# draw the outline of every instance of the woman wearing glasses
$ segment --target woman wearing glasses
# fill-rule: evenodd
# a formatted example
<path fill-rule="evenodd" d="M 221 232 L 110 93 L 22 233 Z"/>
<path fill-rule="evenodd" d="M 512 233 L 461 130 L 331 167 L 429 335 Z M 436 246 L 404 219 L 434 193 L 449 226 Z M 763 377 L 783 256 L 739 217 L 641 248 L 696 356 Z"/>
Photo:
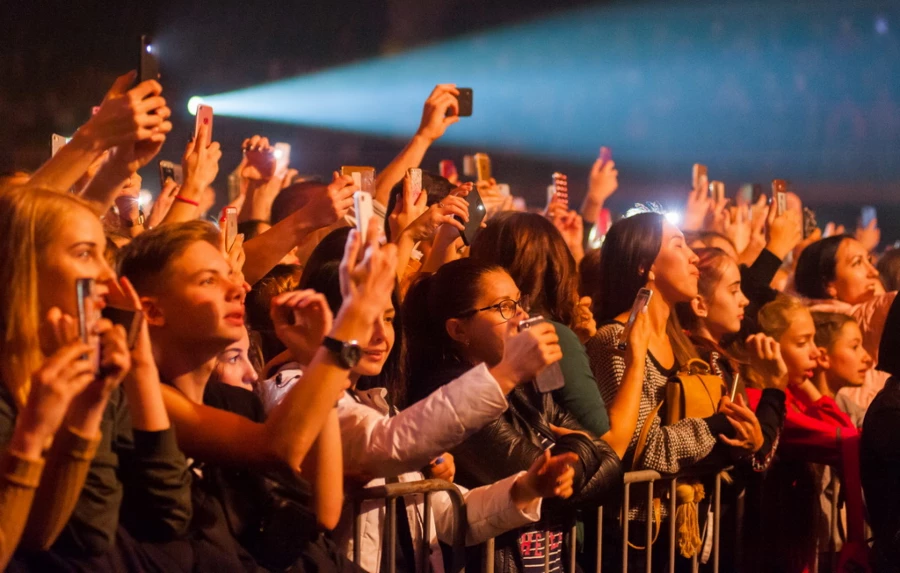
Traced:
<path fill-rule="evenodd" d="M 592 438 L 575 419 L 548 394 L 540 394 L 531 383 L 516 387 L 508 396 L 509 408 L 503 415 L 451 451 L 456 459 L 457 482 L 467 487 L 483 486 L 530 467 L 549 448 L 553 454 L 577 453 L 571 498 L 545 503 L 540 522 L 507 533 L 496 539 L 495 568 L 499 572 L 544 570 L 544 539 L 549 537 L 551 570 L 561 570 L 564 543 L 575 542 L 565 537 L 575 520 L 575 511 L 598 506 L 615 494 L 622 481 L 622 469 L 617 455 L 606 443 Z M 502 360 L 507 342 L 527 316 L 518 286 L 503 268 L 469 258 L 445 264 L 433 275 L 425 277 L 411 287 L 403 304 L 404 326 L 407 332 L 408 402 L 414 404 L 480 363 L 492 368 Z M 550 328 L 546 324 L 533 328 Z"/>

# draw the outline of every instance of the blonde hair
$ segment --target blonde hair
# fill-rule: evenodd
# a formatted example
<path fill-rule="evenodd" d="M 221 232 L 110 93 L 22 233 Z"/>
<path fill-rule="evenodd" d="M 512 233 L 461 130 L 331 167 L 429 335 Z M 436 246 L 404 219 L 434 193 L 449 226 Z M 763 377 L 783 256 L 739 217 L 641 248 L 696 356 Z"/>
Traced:
<path fill-rule="evenodd" d="M 92 216 L 96 217 L 85 202 L 75 196 L 41 188 L 19 187 L 0 193 L 0 235 L 5 243 L 0 248 L 0 326 L 5 334 L 0 347 L 0 372 L 7 387 L 20 408 L 26 403 L 30 387 L 31 375 L 39 369 L 44 359 L 39 342 L 40 314 L 38 261 L 68 217 L 80 207 Z"/>
<path fill-rule="evenodd" d="M 777 340 L 779 340 L 784 333 L 790 327 L 792 320 L 791 318 L 794 313 L 801 311 L 809 312 L 806 306 L 797 298 L 787 295 L 780 295 L 773 301 L 768 303 L 761 308 L 758 314 L 758 323 L 763 333 Z"/>

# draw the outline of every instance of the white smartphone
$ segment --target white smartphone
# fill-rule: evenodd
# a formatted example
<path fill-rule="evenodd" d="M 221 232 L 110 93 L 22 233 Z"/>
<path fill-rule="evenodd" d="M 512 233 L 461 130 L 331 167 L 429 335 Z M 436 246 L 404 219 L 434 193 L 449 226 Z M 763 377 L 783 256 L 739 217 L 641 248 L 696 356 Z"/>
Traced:
<path fill-rule="evenodd" d="M 207 136 L 201 143 L 204 147 L 208 147 L 212 141 L 213 117 L 213 108 L 207 105 L 201 104 L 197 107 L 194 136 L 196 139 L 199 133 L 200 127 L 205 124 L 208 127 Z"/>
<path fill-rule="evenodd" d="M 422 192 L 422 170 L 419 168 L 408 168 L 408 174 L 410 178 L 410 185 L 411 197 L 413 204 L 417 203 Z"/>
<path fill-rule="evenodd" d="M 488 181 L 492 175 L 491 160 L 488 154 L 484 153 L 476 153 L 474 157 L 477 176 L 478 181 Z"/>
<path fill-rule="evenodd" d="M 776 202 L 777 214 L 779 216 L 783 215 L 787 209 L 787 185 L 785 180 L 775 179 L 772 183 L 773 196 Z"/>
<path fill-rule="evenodd" d="M 621 334 L 617 346 L 618 350 L 623 351 L 627 349 L 627 342 L 629 337 L 638 313 L 642 311 L 648 305 L 653 293 L 651 289 L 641 288 L 636 295 L 629 317 Z"/>
<path fill-rule="evenodd" d="M 710 183 L 710 192 L 712 197 L 714 201 L 719 202 L 723 201 L 725 198 L 725 187 L 724 182 L 720 181 L 714 181 Z"/>
<path fill-rule="evenodd" d="M 548 393 L 561 388 L 565 385 L 565 379 L 560 366 L 559 361 L 550 365 L 540 372 L 535 378 L 534 383 L 537 390 L 541 393 Z M 518 324 L 518 332 L 528 329 L 538 324 L 547 322 L 543 316 L 538 315 L 524 320 Z"/>
<path fill-rule="evenodd" d="M 274 154 L 276 162 L 276 176 L 283 178 L 287 171 L 290 161 L 291 145 L 283 142 L 279 142 L 274 144 Z"/>
<path fill-rule="evenodd" d="M 66 145 L 68 138 L 58 134 L 51 134 L 51 157 L 55 156 L 60 149 Z"/>
<path fill-rule="evenodd" d="M 353 194 L 354 200 L 354 207 L 356 219 L 356 227 L 361 236 L 361 242 L 366 243 L 368 227 L 370 220 L 373 216 L 373 199 L 371 194 L 364 191 L 358 191 Z"/>
<path fill-rule="evenodd" d="M 225 241 L 226 249 L 229 253 L 234 245 L 237 234 L 237 208 L 232 206 L 224 207 L 222 220 L 223 230 L 225 234 Z"/>
<path fill-rule="evenodd" d="M 476 175 L 475 161 L 473 155 L 465 155 L 463 158 L 463 175 L 467 177 L 475 177 Z"/>

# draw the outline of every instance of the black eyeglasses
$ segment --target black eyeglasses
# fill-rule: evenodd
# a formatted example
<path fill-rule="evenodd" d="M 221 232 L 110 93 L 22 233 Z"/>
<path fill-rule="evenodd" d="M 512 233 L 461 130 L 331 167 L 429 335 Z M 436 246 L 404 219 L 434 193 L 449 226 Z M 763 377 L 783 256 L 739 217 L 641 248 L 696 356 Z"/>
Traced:
<path fill-rule="evenodd" d="M 491 310 L 498 310 L 503 320 L 509 320 L 515 316 L 520 308 L 527 313 L 527 303 L 524 297 L 519 300 L 505 299 L 495 304 L 482 308 L 469 310 L 459 315 L 459 318 L 466 318 L 480 312 Z"/>

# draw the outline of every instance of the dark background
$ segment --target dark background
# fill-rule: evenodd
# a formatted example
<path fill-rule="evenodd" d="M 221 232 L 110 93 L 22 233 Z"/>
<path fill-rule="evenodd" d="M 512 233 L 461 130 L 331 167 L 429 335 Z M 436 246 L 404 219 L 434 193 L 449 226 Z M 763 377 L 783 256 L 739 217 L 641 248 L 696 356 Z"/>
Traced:
<path fill-rule="evenodd" d="M 544 18 L 565 10 L 597 6 L 616 16 L 617 33 L 601 38 L 597 58 L 612 54 L 649 74 L 657 74 L 630 120 L 597 137 L 592 149 L 611 140 L 620 168 L 620 190 L 611 205 L 620 209 L 649 198 L 675 205 L 682 197 L 693 160 L 709 162 L 711 176 L 723 178 L 733 193 L 741 182 L 787 177 L 821 219 L 853 224 L 862 203 L 877 204 L 885 239 L 900 239 L 900 163 L 897 158 L 900 135 L 900 14 L 892 2 L 729 2 L 713 4 L 555 1 L 522 0 L 506 2 L 468 0 L 288 1 L 122 1 L 34 2 L 0 0 L 0 170 L 37 167 L 49 154 L 50 133 L 70 134 L 85 120 L 116 76 L 136 66 L 138 36 L 149 31 L 161 48 L 164 93 L 175 113 L 175 130 L 160 156 L 177 161 L 194 123 L 185 106 L 191 94 L 214 94 L 308 73 L 514 23 Z M 325 174 L 343 164 L 371 164 L 382 168 L 404 144 L 401 140 L 230 118 L 217 118 L 215 136 L 225 149 L 217 189 L 222 204 L 226 193 L 225 177 L 239 161 L 241 139 L 256 132 L 293 144 L 294 165 L 303 172 Z M 491 149 L 496 174 L 533 205 L 541 203 L 550 171 L 567 170 L 574 200 L 579 200 L 590 163 L 581 147 L 565 157 Z M 463 149 L 437 146 L 429 152 L 424 168 L 436 168 L 439 158 L 454 158 L 460 168 Z M 584 105 L 575 115 L 619 114 L 618 108 Z M 695 69 L 718 89 L 699 88 L 695 78 L 671 70 Z M 159 189 L 153 168 L 144 173 L 146 189 Z M 680 68 L 664 69 L 673 56 Z M 571 94 L 575 101 L 586 102 L 586 94 Z"/>

